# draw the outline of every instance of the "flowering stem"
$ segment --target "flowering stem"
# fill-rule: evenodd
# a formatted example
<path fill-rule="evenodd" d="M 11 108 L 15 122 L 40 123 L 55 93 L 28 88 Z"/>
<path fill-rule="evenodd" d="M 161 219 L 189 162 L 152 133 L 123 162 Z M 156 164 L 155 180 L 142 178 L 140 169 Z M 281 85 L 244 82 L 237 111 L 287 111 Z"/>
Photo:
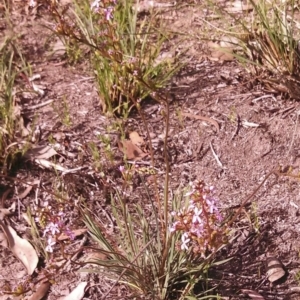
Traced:
<path fill-rule="evenodd" d="M 144 114 L 137 103 L 136 102 L 136 106 L 142 119 L 146 129 L 147 137 L 148 137 L 150 154 L 152 167 L 154 167 L 154 154 L 153 147 L 150 135 L 149 128 L 148 124 L 144 115 Z M 162 216 L 160 199 L 158 190 L 157 179 L 156 175 L 153 177 L 155 178 L 154 182 L 154 186 L 156 199 L 158 212 L 160 219 L 162 219 Z"/>
<path fill-rule="evenodd" d="M 164 149 L 164 155 L 166 170 L 165 182 L 164 189 L 164 240 L 166 240 L 168 224 L 168 201 L 169 173 L 169 163 L 167 147 L 167 142 L 169 130 L 169 104 L 168 99 L 166 99 L 165 104 L 166 113 L 165 114 L 165 130 Z"/>
<path fill-rule="evenodd" d="M 209 217 L 206 210 L 204 203 L 202 201 L 202 208 L 203 214 L 206 220 L 206 228 L 208 232 L 208 243 L 210 246 L 211 242 L 212 230 L 210 226 Z"/>

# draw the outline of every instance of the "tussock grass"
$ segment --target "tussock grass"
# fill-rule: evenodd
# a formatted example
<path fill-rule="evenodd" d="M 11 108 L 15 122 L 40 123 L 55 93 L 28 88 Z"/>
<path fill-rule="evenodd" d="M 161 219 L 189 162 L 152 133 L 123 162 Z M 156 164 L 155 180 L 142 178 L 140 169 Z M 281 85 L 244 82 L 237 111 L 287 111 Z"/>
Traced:
<path fill-rule="evenodd" d="M 57 24 L 55 32 L 66 45 L 67 53 L 73 53 L 72 48 L 76 48 L 76 54 L 80 50 L 89 61 L 97 82 L 100 102 L 104 112 L 120 116 L 127 117 L 133 107 L 138 107 L 141 101 L 148 97 L 156 99 L 155 93 L 167 85 L 174 74 L 179 70 L 180 66 L 176 58 L 163 58 L 162 51 L 168 38 L 168 33 L 154 13 L 147 14 L 139 18 L 138 12 L 134 7 L 134 1 L 96 1 L 91 5 L 88 0 L 73 2 L 72 8 L 64 8 L 50 1 L 46 1 Z"/>
<path fill-rule="evenodd" d="M 282 93 L 299 100 L 300 96 L 300 48 L 299 43 L 300 33 L 300 21 L 299 14 L 296 14 L 297 10 L 297 3 L 294 1 L 257 1 L 249 0 L 247 5 L 251 5 L 252 9 L 242 10 L 238 13 L 233 14 L 229 12 L 225 8 L 209 2 L 210 6 L 225 20 L 224 24 L 232 24 L 227 28 L 221 27 L 216 28 L 223 37 L 231 36 L 234 40 L 236 48 L 234 54 L 237 59 L 255 79 L 263 83 L 272 92 Z"/>
<path fill-rule="evenodd" d="M 1 52 L 0 61 L 0 164 L 4 173 L 11 168 L 12 165 L 17 153 L 22 152 L 22 147 L 16 139 L 16 133 L 21 132 L 20 115 L 20 108 L 16 102 L 15 96 L 16 91 L 15 87 L 16 83 L 16 79 L 19 74 L 27 69 L 26 63 L 18 44 L 17 38 L 11 37 L 7 37 L 0 43 L 0 54 Z"/>

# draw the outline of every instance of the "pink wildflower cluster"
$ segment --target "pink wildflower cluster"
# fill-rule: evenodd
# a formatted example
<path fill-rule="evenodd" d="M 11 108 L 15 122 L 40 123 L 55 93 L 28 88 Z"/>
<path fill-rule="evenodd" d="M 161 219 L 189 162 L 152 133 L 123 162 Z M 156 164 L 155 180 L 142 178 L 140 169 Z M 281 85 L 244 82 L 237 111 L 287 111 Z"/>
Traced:
<path fill-rule="evenodd" d="M 115 6 L 117 1 L 115 0 L 94 0 L 92 4 L 91 5 L 91 10 L 92 10 L 97 13 L 103 13 L 107 21 L 110 21 L 113 17 L 114 6 Z"/>
<path fill-rule="evenodd" d="M 44 229 L 43 233 L 43 237 L 46 237 L 47 241 L 47 245 L 45 249 L 47 252 L 51 253 L 53 252 L 53 248 L 56 244 L 58 236 L 63 233 L 67 235 L 72 241 L 75 237 L 74 233 L 71 231 L 69 227 L 65 225 L 64 216 L 65 218 L 65 213 L 61 211 L 57 214 L 53 214 L 45 213 L 45 210 L 41 215 L 41 216 L 35 218 L 35 221 L 39 223 Z"/>
<path fill-rule="evenodd" d="M 222 217 L 217 206 L 217 201 L 214 187 L 207 187 L 203 182 L 199 182 L 187 196 L 190 196 L 189 207 L 182 209 L 178 212 L 172 212 L 172 216 L 176 219 L 175 220 L 170 229 L 171 232 L 182 232 L 180 247 L 183 251 L 191 249 L 194 253 L 203 255 L 204 256 L 208 253 L 215 251 L 220 246 L 226 242 L 227 234 L 226 226 L 221 226 Z"/>

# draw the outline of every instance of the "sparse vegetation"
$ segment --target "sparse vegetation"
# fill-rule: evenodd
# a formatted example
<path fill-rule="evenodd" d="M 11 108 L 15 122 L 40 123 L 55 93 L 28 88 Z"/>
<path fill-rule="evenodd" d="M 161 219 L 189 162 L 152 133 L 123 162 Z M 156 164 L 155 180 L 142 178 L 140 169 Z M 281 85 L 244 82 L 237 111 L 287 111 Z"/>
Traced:
<path fill-rule="evenodd" d="M 28 68 L 22 54 L 21 50 L 18 45 L 18 38 L 12 35 L 13 36 L 7 36 L 1 41 L 0 50 L 1 55 L 0 58 L 0 165 L 2 170 L 1 174 L 6 174 L 11 167 L 16 157 L 17 153 L 21 153 L 23 147 L 20 142 L 16 140 L 16 134 L 22 134 L 23 129 L 20 123 L 20 107 L 17 102 L 16 95 L 17 91 L 15 85 L 16 80 L 22 73 L 26 75 Z"/>
<path fill-rule="evenodd" d="M 300 25 L 299 20 L 295 18 L 298 4 L 294 1 L 256 1 L 250 0 L 247 4 L 241 5 L 240 10 L 234 10 L 210 3 L 214 11 L 223 16 L 231 26 L 227 29 L 219 28 L 219 39 L 225 47 L 221 48 L 225 53 L 234 51 L 233 56 L 254 76 L 255 80 L 260 82 L 272 92 L 283 93 L 292 98 L 299 100 L 300 80 L 300 71 L 299 33 Z"/>
<path fill-rule="evenodd" d="M 112 200 L 112 212 L 117 224 L 117 233 L 114 237 L 105 235 L 105 228 L 95 220 L 96 216 L 84 209 L 82 214 L 90 234 L 99 246 L 99 251 L 105 256 L 104 260 L 96 259 L 86 262 L 96 264 L 102 267 L 98 269 L 101 274 L 113 278 L 114 283 L 122 282 L 132 289 L 135 297 L 143 296 L 152 299 L 168 299 L 172 298 L 183 299 L 188 296 L 200 297 L 208 294 L 206 290 L 194 296 L 193 288 L 198 282 L 205 281 L 208 268 L 216 262 L 213 262 L 214 255 L 220 247 L 227 243 L 227 226 L 220 227 L 217 225 L 221 220 L 212 191 L 201 183 L 188 196 L 181 193 L 174 195 L 173 202 L 172 213 L 170 215 L 168 206 L 164 207 L 161 215 L 153 202 L 153 213 L 149 217 L 139 202 L 133 206 L 126 203 L 126 183 Z M 171 224 L 173 218 L 174 224 L 166 228 L 163 224 Z M 121 172 L 126 174 L 127 170 L 122 167 Z M 122 178 L 127 179 L 125 174 Z M 163 220 L 166 215 L 167 220 Z"/>
<path fill-rule="evenodd" d="M 103 111 L 127 117 L 133 107 L 138 107 L 141 101 L 151 95 L 156 100 L 155 93 L 166 85 L 179 68 L 176 58 L 172 59 L 164 59 L 160 57 L 164 44 L 167 40 L 168 34 L 161 25 L 155 14 L 146 15 L 138 20 L 138 10 L 134 8 L 134 1 L 94 1 L 91 6 L 88 0 L 78 2 L 74 2 L 74 9 L 65 9 L 50 1 L 46 2 L 49 6 L 51 12 L 57 23 L 55 32 L 58 36 L 62 36 L 67 48 L 76 43 L 78 50 L 81 46 L 88 56 L 98 85 L 99 98 Z M 73 61 L 78 59 L 72 57 Z"/>
<path fill-rule="evenodd" d="M 47 40 L 54 35 L 64 43 L 67 60 L 48 62 L 49 56 L 29 42 L 34 31 L 28 33 L 29 47 L 19 47 L 17 43 L 28 43 L 8 35 L 2 37 L 0 45 L 0 151 L 1 179 L 0 230 L 0 244 L 7 248 L 22 264 L 27 274 L 22 281 L 0 282 L 0 295 L 26 296 L 40 299 L 54 292 L 60 277 L 82 272 L 81 283 L 63 299 L 82 299 L 86 293 L 90 299 L 108 299 L 182 300 L 240 298 L 245 295 L 258 295 L 255 290 L 266 284 L 261 273 L 265 272 L 263 264 L 276 223 L 288 230 L 283 221 L 287 210 L 298 209 L 298 186 L 290 185 L 288 192 L 284 189 L 284 180 L 299 180 L 300 175 L 291 168 L 274 168 L 274 162 L 281 162 L 289 138 L 279 136 L 278 132 L 283 122 L 268 127 L 269 115 L 261 121 L 259 116 L 268 110 L 255 107 L 262 94 L 252 103 L 245 104 L 252 91 L 245 91 L 247 84 L 262 84 L 275 100 L 300 99 L 299 20 L 295 17 L 298 7 L 293 1 L 250 1 L 246 5 L 235 1 L 226 6 L 214 1 L 186 3 L 152 3 L 151 7 L 141 9 L 141 1 L 111 0 L 75 1 L 65 5 L 58 1 L 44 0 L 38 4 L 31 0 L 26 11 L 28 15 L 37 13 L 52 32 L 43 32 Z M 206 40 L 214 40 L 213 48 L 229 54 L 223 60 L 204 54 L 199 58 L 196 51 L 204 51 Z M 24 168 L 17 170 L 15 177 L 7 176 L 17 153 L 24 153 Z M 52 82 L 46 85 L 34 84 L 26 59 L 33 59 L 32 72 L 42 72 L 35 77 L 42 81 L 52 76 Z M 183 14 L 189 21 L 203 27 L 189 29 L 178 27 L 176 20 Z M 58 72 L 76 73 L 70 84 L 63 85 L 64 77 Z M 270 207 L 276 202 L 274 194 L 279 195 L 274 215 L 265 212 L 267 199 Z M 298 114 L 292 140 L 288 146 L 289 152 L 297 141 Z M 187 49 L 189 64 L 186 69 L 178 53 L 182 53 Z M 81 77 L 84 72 L 94 74 L 95 82 L 88 83 Z M 278 280 L 268 265 L 267 276 L 274 286 Z M 287 196 L 294 192 L 295 201 L 279 208 Z M 247 261 L 253 267 L 251 277 L 244 269 Z M 233 97 L 227 99 L 225 87 L 231 87 Z M 293 153 L 289 160 L 297 162 L 298 154 Z M 244 272 L 242 279 L 232 280 L 240 272 Z M 299 270 L 292 280 L 299 284 Z M 276 252 L 277 243 L 272 241 L 271 250 Z M 273 175 L 283 181 L 270 182 Z M 183 36 L 187 45 L 178 45 Z M 272 152 L 278 139 L 282 143 Z M 44 68 L 52 68 L 52 73 L 44 72 Z M 279 259 L 281 275 L 285 273 Z M 256 142 L 252 147 L 251 136 Z M 268 295 L 272 289 L 267 285 Z M 85 111 L 76 111 L 83 106 Z M 234 59 L 241 64 L 231 63 Z M 267 168 L 273 169 L 266 175 Z"/>

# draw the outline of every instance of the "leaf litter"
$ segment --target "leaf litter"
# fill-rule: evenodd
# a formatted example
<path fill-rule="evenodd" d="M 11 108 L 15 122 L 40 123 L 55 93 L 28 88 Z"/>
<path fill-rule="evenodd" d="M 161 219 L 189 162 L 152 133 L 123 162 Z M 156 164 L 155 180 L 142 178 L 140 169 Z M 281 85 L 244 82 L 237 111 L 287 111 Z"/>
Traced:
<path fill-rule="evenodd" d="M 28 300 L 39 300 L 43 299 L 43 298 L 48 292 L 51 286 L 51 283 L 47 280 L 43 281 L 41 283 L 33 294 Z"/>
<path fill-rule="evenodd" d="M 32 275 L 36 268 L 39 261 L 38 255 L 33 247 L 27 240 L 22 238 L 18 236 L 16 232 L 11 226 L 4 224 L 3 220 L 0 221 L 0 226 L 2 229 L 4 233 L 7 240 L 7 243 L 8 247 L 15 256 L 15 257 L 19 259 L 25 267 L 29 275 Z"/>
<path fill-rule="evenodd" d="M 87 286 L 88 283 L 86 282 L 80 282 L 77 287 L 68 295 L 60 299 L 61 300 L 81 300 L 84 296 Z"/>
<path fill-rule="evenodd" d="M 123 152 L 127 160 L 140 160 L 147 156 L 148 154 L 144 152 L 130 140 L 124 140 L 118 142 L 119 149 Z"/>
<path fill-rule="evenodd" d="M 121 142 L 121 146 L 119 146 L 119 148 L 128 159 L 137 160 L 137 161 L 141 159 L 141 157 L 144 157 L 148 154 L 139 147 L 143 146 L 138 141 L 132 140 L 130 136 L 129 135 L 130 140 Z M 220 105 L 225 110 L 221 111 L 219 111 L 211 102 L 207 105 L 211 105 L 210 111 L 212 116 L 216 116 L 215 115 L 220 119 L 221 119 L 222 128 L 220 133 L 218 137 L 223 138 L 225 143 L 227 141 L 226 137 L 223 131 L 222 130 L 224 125 L 226 131 L 230 131 L 231 128 L 226 119 L 227 118 L 223 118 L 225 114 L 229 114 L 226 106 L 222 106 Z M 197 163 L 193 162 L 193 169 L 194 167 L 196 174 L 197 172 L 201 175 L 198 176 L 202 175 L 202 171 L 203 171 L 203 175 L 209 169 L 209 173 L 213 174 L 214 172 L 214 166 L 211 165 L 207 159 L 207 157 L 202 153 L 201 152 L 199 156 L 204 159 L 202 160 L 197 161 Z M 232 178 L 230 178 L 236 185 L 234 190 L 231 190 L 231 195 L 234 194 L 235 196 L 237 191 L 243 191 L 243 188 L 239 189 L 237 188 L 240 183 L 236 183 L 238 180 L 242 181 L 242 175 L 241 178 L 236 178 L 235 174 L 240 174 L 238 170 L 234 170 L 238 172 L 234 172 L 230 170 L 231 174 L 232 174 Z M 226 180 L 229 178 L 225 177 L 224 178 L 224 173 L 217 171 L 219 177 L 215 178 L 211 177 L 211 181 L 216 180 L 216 178 L 221 179 L 219 180 L 222 181 L 217 183 L 223 184 L 220 182 L 226 182 L 224 183 L 231 185 Z M 248 292 L 248 295 L 253 299 L 255 299 L 254 296 L 258 297 L 257 299 L 266 299 L 262 296 L 259 298 L 259 294 L 255 295 L 256 294 L 254 287 L 253 289 L 244 290 L 245 293 Z M 214 97 L 214 101 L 219 103 L 222 104 L 222 101 L 226 101 L 228 95 L 227 93 L 222 91 L 221 97 L 217 99 L 215 98 Z M 207 94 L 203 95 L 204 99 L 208 99 L 205 97 L 210 97 L 210 96 L 207 91 L 207 86 L 201 87 L 203 79 L 201 78 L 200 79 L 197 84 L 199 84 L 199 89 L 203 89 Z M 254 173 L 254 165 L 252 165 L 251 168 L 253 171 L 250 175 L 250 171 L 248 169 L 245 171 L 249 172 L 245 178 L 249 178 L 249 180 L 251 176 L 255 177 L 259 176 L 258 173 L 260 172 Z M 188 143 L 191 140 L 195 139 L 196 142 L 198 140 L 195 138 L 195 134 L 193 137 L 193 129 L 189 126 L 187 129 L 189 133 L 189 138 Z M 222 152 L 222 159 L 225 155 L 225 159 L 226 165 L 230 165 L 226 159 L 229 156 L 226 156 L 225 149 Z M 257 123 L 253 123 L 253 125 L 258 124 L 258 120 L 251 115 L 251 119 L 252 121 Z M 47 168 L 56 170 L 54 166 L 52 166 L 46 163 L 44 164 L 48 166 Z M 245 128 L 247 134 L 251 133 L 251 128 Z M 239 165 L 239 169 L 241 164 L 242 165 L 244 164 L 240 162 L 238 155 L 237 157 L 236 157 Z M 202 165 L 202 164 L 205 165 L 205 172 L 200 168 L 198 167 Z M 252 181 L 248 180 L 247 181 L 247 188 L 251 185 Z M 210 136 L 204 135 L 204 141 L 205 143 L 205 139 L 209 140 Z M 244 116 L 245 112 L 243 111 L 239 112 L 242 116 L 246 117 L 250 117 L 248 116 Z M 251 143 L 251 139 L 250 141 L 246 140 L 247 141 L 243 140 L 244 143 L 247 144 Z M 259 152 L 260 148 L 256 146 L 254 151 Z M 247 149 L 241 148 L 242 151 L 246 152 L 245 156 L 247 156 Z M 216 142 L 219 150 L 219 139 L 216 139 Z M 243 135 L 239 134 L 238 138 L 243 139 Z M 260 137 L 261 137 L 258 130 L 257 129 L 256 134 Z M 278 132 L 276 136 L 276 138 L 280 137 L 280 133 Z M 265 169 L 261 170 L 258 166 L 258 171 L 262 171 L 261 172 L 265 171 Z M 232 153 L 234 150 L 234 145 L 230 145 L 232 148 Z M 235 99 L 235 102 L 231 105 L 238 105 Z M 253 107 L 257 110 L 257 111 L 262 108 Z M 41 158 L 46 160 L 51 158 L 51 156 L 47 158 Z M 44 174 L 48 174 L 50 173 L 45 173 L 41 172 L 40 174 L 43 174 L 43 176 L 45 176 Z M 210 64 L 206 64 L 207 68 L 209 69 Z M 87 185 L 90 184 L 95 184 L 88 181 Z M 64 168 L 62 172 L 66 171 L 68 169 Z M 224 191 L 227 192 L 226 188 L 227 188 L 225 185 Z M 200 94 L 201 102 L 202 100 L 202 95 Z M 179 149 L 180 145 L 180 144 L 176 145 Z M 184 98 L 188 97 L 184 94 Z M 240 198 L 238 194 L 236 198 Z M 224 68 L 226 68 L 226 66 L 224 63 Z M 282 216 L 279 212 L 280 217 L 283 217 Z M 79 292 L 80 296 L 83 294 Z M 63 89 L 63 85 L 61 89 L 62 91 Z M 184 140 L 180 140 L 181 143 Z M 262 167 L 265 168 L 264 164 Z M 244 124 L 250 126 L 249 124 Z M 239 171 L 242 173 L 243 173 L 243 171 Z M 219 59 L 222 61 L 222 58 Z M 206 106 L 203 108 L 206 109 Z M 228 59 L 228 61 L 230 60 L 232 59 Z M 250 272 L 246 270 L 248 273 Z M 208 75 L 211 76 L 211 74 Z M 187 171 L 190 172 L 190 170 Z M 239 7 L 238 8 L 241 10 Z M 56 70 L 55 73 L 57 72 Z M 66 91 L 69 92 L 71 91 Z M 42 182 L 43 184 L 43 179 Z"/>

